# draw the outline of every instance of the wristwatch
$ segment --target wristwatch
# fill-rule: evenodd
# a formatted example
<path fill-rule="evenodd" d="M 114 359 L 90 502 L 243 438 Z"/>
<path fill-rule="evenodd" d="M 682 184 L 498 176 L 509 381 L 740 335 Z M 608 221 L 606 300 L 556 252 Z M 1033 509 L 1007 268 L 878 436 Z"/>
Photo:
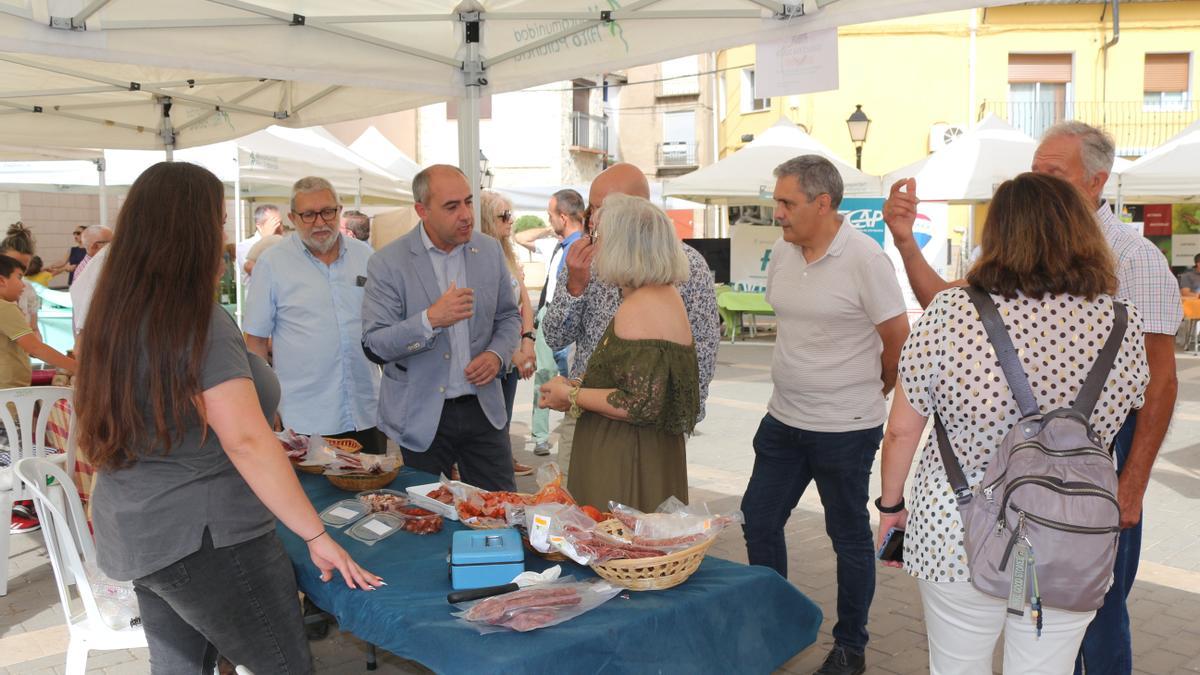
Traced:
<path fill-rule="evenodd" d="M 529 332 L 522 333 L 521 336 L 524 339 L 528 339 L 536 342 L 536 337 L 534 331 L 527 331 Z"/>

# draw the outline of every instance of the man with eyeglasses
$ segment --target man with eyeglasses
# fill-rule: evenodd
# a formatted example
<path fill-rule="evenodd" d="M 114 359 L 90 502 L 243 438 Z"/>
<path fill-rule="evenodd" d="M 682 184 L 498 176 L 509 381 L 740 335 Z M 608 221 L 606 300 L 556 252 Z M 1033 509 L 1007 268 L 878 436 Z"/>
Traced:
<path fill-rule="evenodd" d="M 557 281 L 558 290 L 549 304 L 541 324 L 547 343 L 551 349 L 558 350 L 574 343 L 575 349 L 570 372 L 572 378 L 582 377 L 591 356 L 621 302 L 620 289 L 595 278 L 591 267 L 598 247 L 593 241 L 601 235 L 601 211 L 604 199 L 611 194 L 626 194 L 649 199 L 649 186 L 644 174 L 633 164 L 617 163 L 598 175 L 591 183 L 584 225 L 589 234 L 571 247 Z M 682 245 L 688 260 L 689 278 L 677 285 L 691 325 L 699 368 L 700 402 L 698 421 L 703 419 L 708 388 L 714 373 L 720 334 L 713 275 L 700 253 L 690 246 Z M 575 419 L 567 415 L 559 429 L 559 465 L 565 476 L 569 471 L 569 462 L 575 427 Z"/>
<path fill-rule="evenodd" d="M 462 171 L 451 165 L 434 165 L 421 170 L 412 181 L 415 209 L 421 221 L 412 231 L 383 248 L 370 259 L 363 313 L 363 350 L 385 369 L 380 398 L 380 425 L 401 448 L 406 465 L 431 473 L 450 475 L 452 465 L 457 465 L 463 481 L 487 490 L 515 490 L 511 443 L 506 429 L 508 417 L 499 375 L 512 368 L 511 358 L 521 341 L 521 317 L 499 241 L 474 229 L 473 194 Z"/>
<path fill-rule="evenodd" d="M 279 410 L 284 425 L 301 434 L 354 439 L 362 444 L 364 452 L 384 454 L 387 441 L 377 427 L 380 369 L 368 361 L 361 349 L 362 306 L 368 261 L 373 252 L 370 246 L 340 233 L 338 196 L 331 183 L 320 177 L 305 177 L 294 183 L 288 218 L 297 230 L 260 256 L 253 269 L 253 282 L 249 285 L 243 323 L 248 349 L 266 359 L 270 345 L 282 392 Z"/>

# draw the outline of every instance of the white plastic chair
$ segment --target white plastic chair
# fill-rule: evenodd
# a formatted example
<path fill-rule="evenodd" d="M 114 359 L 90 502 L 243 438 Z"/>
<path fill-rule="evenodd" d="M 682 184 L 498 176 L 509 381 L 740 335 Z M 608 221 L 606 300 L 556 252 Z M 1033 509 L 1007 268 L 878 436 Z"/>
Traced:
<path fill-rule="evenodd" d="M 72 439 L 61 454 L 48 454 L 45 444 L 47 422 L 56 403 L 64 398 L 69 404 L 73 403 L 73 390 L 66 387 L 23 387 L 10 389 L 0 389 L 0 419 L 7 437 L 13 466 L 0 467 L 0 517 L 7 523 L 14 501 L 33 498 L 28 491 L 13 474 L 13 467 L 23 458 L 48 456 L 55 462 L 63 466 L 69 476 L 74 470 L 74 412 L 72 412 L 70 435 Z M 0 596 L 7 595 L 10 545 L 10 534 L 8 528 L 1 528 L 0 533 Z"/>
<path fill-rule="evenodd" d="M 84 561 L 95 563 L 96 554 L 93 540 L 84 517 L 80 498 L 70 478 L 61 468 L 44 458 L 24 458 L 14 465 L 15 472 L 35 502 L 70 636 L 66 665 L 66 675 L 82 675 L 86 672 L 87 653 L 92 650 L 132 649 L 147 646 L 145 634 L 140 626 L 116 630 L 110 627 L 103 618 L 85 571 Z M 76 586 L 79 598 L 74 600 L 68 587 L 72 583 Z"/>

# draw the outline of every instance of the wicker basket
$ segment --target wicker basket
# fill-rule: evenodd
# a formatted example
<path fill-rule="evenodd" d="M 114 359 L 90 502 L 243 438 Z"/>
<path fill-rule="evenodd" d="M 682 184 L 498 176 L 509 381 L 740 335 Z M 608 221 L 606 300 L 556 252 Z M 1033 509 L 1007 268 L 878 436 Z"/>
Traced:
<path fill-rule="evenodd" d="M 592 569 L 601 577 L 614 584 L 632 590 L 663 590 L 681 584 L 697 570 L 715 538 L 710 538 L 695 546 L 663 556 L 648 558 L 612 560 L 605 563 L 591 565 Z M 598 530 L 620 537 L 625 537 L 623 525 L 618 520 L 612 519 L 596 525 Z"/>
<path fill-rule="evenodd" d="M 335 475 L 326 474 L 326 478 L 335 486 L 344 490 L 355 492 L 378 489 L 386 487 L 398 476 L 401 467 L 397 467 L 392 470 L 381 474 L 373 474 L 359 473 Z"/>
<path fill-rule="evenodd" d="M 548 561 L 557 562 L 564 562 L 569 560 L 569 557 L 562 553 L 557 551 L 542 552 L 533 547 L 528 537 L 528 532 L 523 528 L 517 528 L 521 535 L 522 542 L 527 550 Z"/>
<path fill-rule="evenodd" d="M 335 438 L 322 437 L 325 444 L 337 450 L 348 453 L 355 453 L 361 451 L 363 447 L 361 443 L 354 439 L 350 438 L 333 439 Z"/>

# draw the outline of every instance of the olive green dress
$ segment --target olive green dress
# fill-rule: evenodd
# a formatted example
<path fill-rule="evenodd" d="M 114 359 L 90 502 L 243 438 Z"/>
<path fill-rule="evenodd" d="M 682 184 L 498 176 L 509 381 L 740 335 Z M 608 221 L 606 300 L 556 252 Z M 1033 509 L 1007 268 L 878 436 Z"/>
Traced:
<path fill-rule="evenodd" d="M 629 412 L 628 421 L 615 420 L 586 410 L 577 423 L 568 475 L 568 489 L 580 504 L 591 504 L 606 511 L 610 500 L 651 512 L 672 495 L 686 503 L 688 499 L 685 436 L 694 429 L 699 407 L 699 376 L 695 348 L 662 339 L 628 340 L 616 336 L 611 321 L 587 365 L 582 388 L 617 389 L 606 398 L 609 404 Z"/>

